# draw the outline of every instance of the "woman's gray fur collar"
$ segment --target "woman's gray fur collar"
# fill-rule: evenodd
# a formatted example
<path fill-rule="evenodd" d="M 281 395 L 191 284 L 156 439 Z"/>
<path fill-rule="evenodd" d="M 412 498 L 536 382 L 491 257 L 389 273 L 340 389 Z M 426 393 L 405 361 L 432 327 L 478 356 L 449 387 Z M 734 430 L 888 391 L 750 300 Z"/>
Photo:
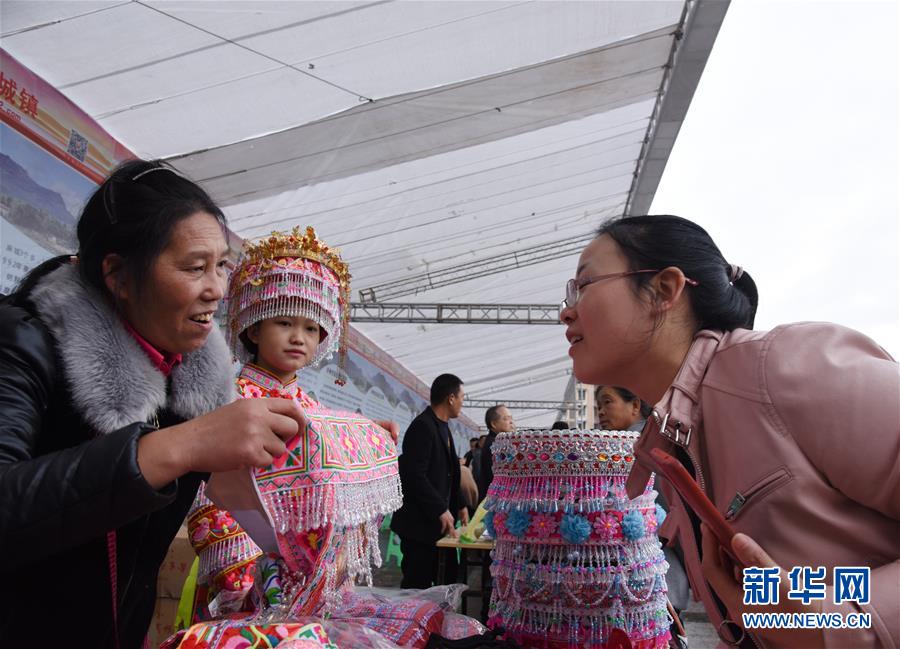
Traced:
<path fill-rule="evenodd" d="M 30 298 L 41 318 L 56 340 L 64 374 L 69 384 L 75 408 L 93 428 L 104 435 L 135 422 L 148 422 L 163 407 L 186 419 L 201 415 L 233 400 L 235 391 L 233 370 L 228 349 L 220 332 L 215 328 L 202 348 L 185 356 L 171 374 L 171 393 L 167 399 L 165 378 L 126 329 L 105 298 L 83 282 L 74 264 L 68 264 L 50 273 L 33 289 Z"/>

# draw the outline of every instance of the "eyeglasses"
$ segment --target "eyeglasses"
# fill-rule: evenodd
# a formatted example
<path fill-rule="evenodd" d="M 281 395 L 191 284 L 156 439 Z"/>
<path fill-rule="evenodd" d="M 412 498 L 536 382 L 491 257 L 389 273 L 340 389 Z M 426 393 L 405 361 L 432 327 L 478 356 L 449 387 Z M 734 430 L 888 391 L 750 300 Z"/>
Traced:
<path fill-rule="evenodd" d="M 593 276 L 580 279 L 571 279 L 567 281 L 565 298 L 562 302 L 562 308 L 573 308 L 581 298 L 585 287 L 596 282 L 639 274 L 661 272 L 657 269 L 644 269 L 640 270 Z M 692 286 L 698 286 L 699 282 L 686 277 L 685 282 Z"/>

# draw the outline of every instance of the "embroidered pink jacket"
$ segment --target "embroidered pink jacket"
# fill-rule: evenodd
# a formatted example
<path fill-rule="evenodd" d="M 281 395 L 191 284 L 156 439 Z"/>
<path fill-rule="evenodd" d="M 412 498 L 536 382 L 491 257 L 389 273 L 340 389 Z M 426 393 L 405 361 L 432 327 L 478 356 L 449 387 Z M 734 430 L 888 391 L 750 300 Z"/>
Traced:
<path fill-rule="evenodd" d="M 830 584 L 835 566 L 871 566 L 871 604 L 833 603 L 830 585 L 822 612 L 866 612 L 872 614 L 872 629 L 826 631 L 828 647 L 864 649 L 872 647 L 900 648 L 900 369 L 883 349 L 858 332 L 832 324 L 804 323 L 781 326 L 771 331 L 699 332 L 672 386 L 655 408 L 661 418 L 668 414 L 666 430 L 660 431 L 660 421 L 651 416 L 635 449 L 639 463 L 628 482 L 629 493 L 635 495 L 648 478 L 649 450 L 655 446 L 671 452 L 680 445 L 691 459 L 702 488 L 736 530 L 752 536 L 785 570 L 795 566 L 825 566 Z M 684 551 L 686 568 L 694 592 L 703 602 L 714 627 L 722 620 L 701 571 L 698 544 L 680 498 L 665 480 L 657 480 L 672 506 L 659 535 L 678 541 Z M 770 648 L 754 637 L 758 647 Z"/>

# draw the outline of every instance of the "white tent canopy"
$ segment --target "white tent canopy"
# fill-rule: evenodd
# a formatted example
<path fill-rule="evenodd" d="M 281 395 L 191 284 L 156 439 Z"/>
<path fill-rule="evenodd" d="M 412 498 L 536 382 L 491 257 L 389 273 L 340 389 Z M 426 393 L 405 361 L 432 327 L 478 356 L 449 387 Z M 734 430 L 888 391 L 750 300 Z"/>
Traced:
<path fill-rule="evenodd" d="M 299 224 L 310 224 L 350 262 L 355 290 L 588 234 L 605 217 L 646 211 L 724 16 L 727 2 L 390 2 L 147 1 L 131 2 L 55 2 L 5 0 L 2 4 L 2 47 L 58 88 L 139 156 L 165 158 L 204 185 L 225 208 L 232 230 L 246 238 Z M 568 379 L 567 345 L 560 326 L 409 324 L 358 324 L 358 328 L 426 382 L 445 370 L 464 378 L 469 395 L 493 399 L 560 399 Z M 559 302 L 577 254 L 423 292 L 399 301 L 530 304 Z M 554 412 L 520 412 L 521 423 L 548 424 Z"/>

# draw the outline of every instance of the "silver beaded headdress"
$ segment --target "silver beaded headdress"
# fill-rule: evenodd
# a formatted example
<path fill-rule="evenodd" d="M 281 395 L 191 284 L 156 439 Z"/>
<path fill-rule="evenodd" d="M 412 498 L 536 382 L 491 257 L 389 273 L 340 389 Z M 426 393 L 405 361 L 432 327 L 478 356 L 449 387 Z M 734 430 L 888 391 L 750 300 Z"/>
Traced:
<path fill-rule="evenodd" d="M 318 239 L 312 227 L 307 227 L 304 233 L 297 226 L 290 232 L 274 232 L 269 236 L 255 243 L 247 243 L 241 258 L 229 281 L 228 300 L 228 339 L 233 355 L 241 361 L 251 360 L 240 339 L 240 334 L 252 325 L 268 318 L 283 316 L 302 316 L 317 322 L 324 333 L 311 361 L 314 365 L 337 350 L 340 354 L 340 363 L 342 370 L 346 352 L 346 337 L 349 315 L 350 275 L 348 267 L 337 252 Z"/>

